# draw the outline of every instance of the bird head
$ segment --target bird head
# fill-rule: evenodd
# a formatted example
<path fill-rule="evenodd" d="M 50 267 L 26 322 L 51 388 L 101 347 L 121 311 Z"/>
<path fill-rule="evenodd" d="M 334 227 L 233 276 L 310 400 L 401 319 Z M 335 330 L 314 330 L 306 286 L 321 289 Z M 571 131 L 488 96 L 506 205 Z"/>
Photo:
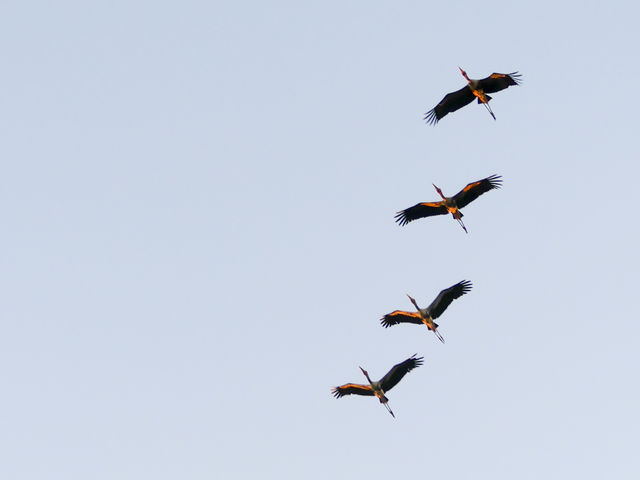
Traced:
<path fill-rule="evenodd" d="M 415 300 L 415 299 L 408 294 L 407 295 L 407 296 L 415 307 L 415 308 L 419 310 L 419 308 L 416 301 Z"/>
<path fill-rule="evenodd" d="M 469 79 L 466 72 L 460 67 L 458 67 L 461 73 L 465 79 L 469 80 Z"/>
<path fill-rule="evenodd" d="M 441 197 L 441 198 L 445 199 L 445 198 L 440 188 L 438 187 L 434 184 L 432 184 L 437 192 Z"/>
<path fill-rule="evenodd" d="M 361 367 L 359 367 L 362 372 L 365 376 L 369 382 L 370 384 L 371 382 L 371 380 L 368 374 L 368 372 Z"/>

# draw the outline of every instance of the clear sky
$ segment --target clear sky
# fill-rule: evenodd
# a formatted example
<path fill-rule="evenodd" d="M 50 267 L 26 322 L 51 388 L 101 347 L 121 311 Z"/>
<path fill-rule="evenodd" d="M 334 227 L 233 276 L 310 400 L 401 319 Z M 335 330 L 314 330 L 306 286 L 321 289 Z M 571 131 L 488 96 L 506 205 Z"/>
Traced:
<path fill-rule="evenodd" d="M 401 2 L 6 1 L 0 7 L 0 122 L 1 318 L 0 477 L 8 479 L 242 479 L 411 478 L 499 480 L 635 478 L 639 470 L 640 412 L 637 293 L 639 224 L 636 214 L 638 168 L 638 8 L 634 2 Z M 494 120 L 475 103 L 428 127 L 421 117 L 447 93 L 464 86 L 458 65 L 476 79 L 497 72 L 521 71 L 524 84 L 493 95 Z M 468 236 L 449 216 L 425 219 L 401 228 L 393 222 L 394 213 L 418 202 L 436 200 L 433 182 L 451 196 L 467 183 L 493 174 L 503 175 L 504 188 L 487 193 L 464 210 Z M 424 306 L 442 289 L 464 279 L 473 281 L 473 291 L 450 306 L 438 323 L 446 345 L 419 326 L 380 327 L 382 314 L 410 307 L 407 292 Z M 388 394 L 395 420 L 373 398 L 332 398 L 332 386 L 365 380 L 357 367 L 361 365 L 375 378 L 416 352 L 426 360 Z"/>

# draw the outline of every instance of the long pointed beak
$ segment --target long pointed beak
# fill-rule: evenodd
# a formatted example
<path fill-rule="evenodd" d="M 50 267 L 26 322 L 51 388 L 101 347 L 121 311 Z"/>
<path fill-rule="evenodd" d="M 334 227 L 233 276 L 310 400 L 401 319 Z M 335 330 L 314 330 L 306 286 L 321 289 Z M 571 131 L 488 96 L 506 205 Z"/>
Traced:
<path fill-rule="evenodd" d="M 371 384 L 372 382 L 368 374 L 368 372 L 361 367 L 359 367 L 364 375 L 367 379 L 367 381 Z"/>
<path fill-rule="evenodd" d="M 414 298 L 413 298 L 409 295 L 407 293 L 407 295 L 411 302 L 417 310 L 420 310 Z"/>
<path fill-rule="evenodd" d="M 432 184 L 439 196 L 444 199 L 445 198 L 440 188 L 434 184 Z"/>

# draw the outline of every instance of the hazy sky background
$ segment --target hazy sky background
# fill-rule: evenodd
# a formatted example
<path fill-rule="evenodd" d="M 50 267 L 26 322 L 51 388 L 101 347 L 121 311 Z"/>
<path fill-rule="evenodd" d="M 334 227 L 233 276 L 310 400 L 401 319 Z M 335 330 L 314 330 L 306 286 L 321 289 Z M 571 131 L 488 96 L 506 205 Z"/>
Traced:
<path fill-rule="evenodd" d="M 636 210 L 638 169 L 638 6 L 633 2 L 285 2 L 128 1 L 4 1 L 0 7 L 1 226 L 0 370 L 4 386 L 0 401 L 0 477 L 10 479 L 209 479 L 300 478 L 567 479 L 635 478 L 639 470 L 640 413 L 637 294 L 639 223 Z M 496 72 L 521 71 L 524 84 L 493 95 L 497 122 L 475 103 L 445 118 L 434 128 L 421 119 L 446 93 L 465 85 L 458 64 L 474 79 Z M 419 202 L 437 199 L 432 182 L 451 196 L 467 183 L 493 174 L 503 175 L 504 187 L 483 196 L 464 210 L 468 236 L 450 216 L 425 219 L 402 228 L 393 222 L 395 212 Z M 466 278 L 473 282 L 473 291 L 453 304 L 439 322 L 445 346 L 424 328 L 409 325 L 383 330 L 379 317 L 395 309 L 411 309 L 406 292 L 426 306 L 440 290 Z M 376 378 L 415 352 L 426 361 L 388 394 L 395 421 L 373 398 L 332 398 L 332 386 L 364 381 L 359 364 Z"/>

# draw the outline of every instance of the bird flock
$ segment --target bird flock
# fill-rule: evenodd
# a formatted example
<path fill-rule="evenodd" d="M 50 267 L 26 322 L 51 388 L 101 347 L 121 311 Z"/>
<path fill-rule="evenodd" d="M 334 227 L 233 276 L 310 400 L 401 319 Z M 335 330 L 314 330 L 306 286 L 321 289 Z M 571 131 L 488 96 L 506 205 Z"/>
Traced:
<path fill-rule="evenodd" d="M 492 118 L 497 120 L 488 102 L 493 98 L 487 94 L 497 92 L 512 86 L 519 85 L 521 76 L 516 72 L 507 74 L 494 73 L 480 80 L 470 79 L 462 68 L 458 67 L 468 83 L 463 88 L 448 94 L 432 109 L 425 114 L 424 120 L 429 124 L 434 125 L 445 116 L 471 103 L 476 97 L 478 103 L 484 105 Z M 503 182 L 500 175 L 492 175 L 486 178 L 469 183 L 460 192 L 450 197 L 444 196 L 440 188 L 433 185 L 441 200 L 430 202 L 423 202 L 397 212 L 395 220 L 401 227 L 417 219 L 450 213 L 467 234 L 467 229 L 462 220 L 463 215 L 460 210 L 483 194 L 491 190 L 500 188 Z M 424 325 L 444 344 L 444 339 L 438 331 L 438 325 L 434 320 L 440 317 L 453 301 L 468 293 L 472 287 L 472 283 L 466 279 L 441 291 L 428 307 L 420 308 L 414 298 L 407 295 L 417 312 L 396 310 L 383 316 L 379 323 L 385 328 L 404 323 Z M 367 371 L 359 367 L 369 384 L 347 383 L 332 389 L 333 395 L 338 398 L 348 395 L 375 396 L 395 419 L 395 415 L 388 404 L 388 399 L 385 394 L 398 383 L 409 372 L 423 364 L 423 358 L 415 354 L 406 360 L 395 365 L 379 381 L 372 381 Z"/>

